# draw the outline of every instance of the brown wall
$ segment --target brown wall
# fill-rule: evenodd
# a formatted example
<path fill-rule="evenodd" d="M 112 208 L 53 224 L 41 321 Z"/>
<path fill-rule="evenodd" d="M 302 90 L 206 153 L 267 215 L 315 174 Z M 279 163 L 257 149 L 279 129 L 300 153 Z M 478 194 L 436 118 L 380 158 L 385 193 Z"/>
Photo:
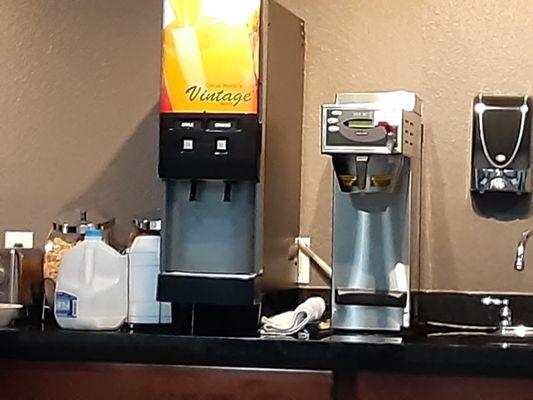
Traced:
<path fill-rule="evenodd" d="M 504 94 L 525 94 L 533 84 L 533 31 L 530 27 L 533 19 L 533 8 L 530 0 L 491 1 L 391 0 L 360 1 L 352 0 L 282 0 L 286 5 L 306 21 L 307 41 L 306 87 L 304 128 L 302 233 L 310 235 L 319 253 L 325 256 L 330 255 L 331 181 L 332 172 L 328 158 L 320 155 L 319 142 L 319 108 L 321 103 L 334 101 L 335 92 L 385 90 L 403 88 L 416 91 L 424 101 L 424 118 L 426 133 L 424 152 L 424 215 L 421 280 L 424 289 L 518 291 L 533 291 L 533 267 L 522 273 L 515 273 L 512 268 L 514 247 L 521 233 L 533 221 L 499 222 L 478 217 L 472 210 L 468 191 L 471 129 L 471 101 L 480 90 Z M 529 256 L 529 264 L 533 266 L 533 250 Z"/>
<path fill-rule="evenodd" d="M 335 92 L 406 88 L 417 92 L 424 101 L 424 118 L 426 129 L 422 283 L 425 289 L 533 291 L 533 267 L 520 275 L 512 271 L 513 248 L 520 233 L 532 220 L 506 223 L 478 217 L 472 210 L 468 193 L 472 97 L 481 90 L 504 94 L 528 92 L 533 81 L 533 32 L 529 27 L 533 14 L 530 0 L 491 1 L 387 0 L 364 1 L 346 0 L 280 0 L 307 22 L 307 40 L 302 232 L 312 236 L 313 246 L 326 259 L 330 253 L 331 171 L 329 160 L 319 154 L 319 105 L 333 100 Z M 156 155 L 157 103 L 159 84 L 159 0 L 1 0 L 0 5 L 0 139 L 0 229 L 34 229 L 41 242 L 54 215 L 62 209 L 83 203 L 109 211 L 120 218 L 122 235 L 127 231 L 130 214 L 158 206 L 161 191 L 156 176 Z M 533 254 L 528 261 L 533 266 Z"/>
<path fill-rule="evenodd" d="M 1 0 L 0 8 L 0 232 L 9 229 L 30 229 L 36 231 L 36 241 L 42 242 L 55 215 L 62 210 L 84 205 L 103 210 L 118 217 L 120 221 L 119 236 L 125 237 L 131 213 L 157 208 L 160 200 L 160 185 L 156 177 L 157 133 L 157 109 L 159 81 L 160 0 Z"/>

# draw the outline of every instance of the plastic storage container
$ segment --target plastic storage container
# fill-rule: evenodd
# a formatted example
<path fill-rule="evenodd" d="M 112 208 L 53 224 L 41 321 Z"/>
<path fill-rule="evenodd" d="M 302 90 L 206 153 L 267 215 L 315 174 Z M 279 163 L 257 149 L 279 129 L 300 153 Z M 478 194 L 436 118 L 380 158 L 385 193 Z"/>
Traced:
<path fill-rule="evenodd" d="M 86 231 L 90 229 L 97 229 L 102 231 L 103 239 L 106 243 L 110 243 L 114 224 L 114 219 L 107 219 L 98 213 L 93 213 L 89 216 L 87 211 L 83 210 L 67 212 L 57 218 L 53 223 L 44 247 L 45 253 L 43 268 L 43 272 L 44 278 L 51 279 L 56 281 L 62 256 L 65 252 L 75 246 L 84 236 Z"/>
<path fill-rule="evenodd" d="M 102 232 L 98 230 L 86 230 L 85 239 L 63 255 L 60 267 L 55 294 L 54 315 L 60 327 L 67 329 L 92 330 L 111 330 L 118 329 L 126 320 L 128 304 L 127 269 L 127 256 L 122 255 L 102 240 Z"/>
<path fill-rule="evenodd" d="M 171 323 L 171 304 L 156 301 L 157 293 L 157 278 L 160 271 L 160 237 L 161 223 L 160 219 L 138 219 L 133 221 L 135 226 L 135 231 L 131 237 L 132 242 L 127 252 L 129 263 L 129 302 L 127 323 L 131 325 L 140 324 L 148 324 Z"/>

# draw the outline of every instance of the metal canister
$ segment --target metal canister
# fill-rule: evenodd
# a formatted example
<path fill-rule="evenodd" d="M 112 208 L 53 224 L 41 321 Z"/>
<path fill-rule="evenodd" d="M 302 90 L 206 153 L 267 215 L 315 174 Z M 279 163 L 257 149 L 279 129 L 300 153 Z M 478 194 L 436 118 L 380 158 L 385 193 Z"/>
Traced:
<path fill-rule="evenodd" d="M 136 229 L 137 235 L 159 235 L 161 228 L 161 218 L 137 218 L 133 219 L 133 223 Z"/>
<path fill-rule="evenodd" d="M 20 265 L 21 259 L 21 254 L 18 249 L 15 248 L 11 249 L 0 249 L 0 303 L 19 304 Z"/>
<path fill-rule="evenodd" d="M 68 250 L 76 245 L 79 241 L 83 239 L 86 231 L 90 229 L 97 229 L 102 231 L 103 235 L 103 239 L 106 243 L 110 243 L 112 239 L 112 229 L 115 222 L 115 218 L 105 218 L 100 214 L 95 212 L 90 214 L 85 210 L 69 212 L 63 214 L 57 218 L 53 223 L 45 245 L 45 253 L 43 267 L 43 274 L 45 279 L 57 280 L 62 255 Z"/>

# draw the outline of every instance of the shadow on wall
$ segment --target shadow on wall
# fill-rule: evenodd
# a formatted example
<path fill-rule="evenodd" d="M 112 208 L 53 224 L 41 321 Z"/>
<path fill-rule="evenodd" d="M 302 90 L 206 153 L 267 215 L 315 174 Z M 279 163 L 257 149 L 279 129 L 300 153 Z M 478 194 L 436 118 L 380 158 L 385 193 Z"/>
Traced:
<path fill-rule="evenodd" d="M 316 203 L 322 206 L 316 207 L 307 231 L 302 236 L 308 235 L 312 238 L 320 238 L 322 241 L 311 242 L 311 247 L 327 262 L 331 265 L 332 259 L 332 249 L 331 245 L 332 231 L 332 182 L 333 174 L 331 165 L 327 164 L 326 168 L 323 168 L 319 179 L 316 184 L 318 189 L 316 196 Z M 326 287 L 331 283 L 317 270 L 314 267 L 311 271 L 311 283 L 313 286 Z"/>
<path fill-rule="evenodd" d="M 429 124 L 424 124 L 424 139 L 422 165 L 421 168 L 424 172 L 430 163 L 441 167 L 435 168 L 431 175 L 422 173 L 421 181 L 422 191 L 422 226 L 420 240 L 421 251 L 420 264 L 419 289 L 424 290 L 433 289 L 433 282 L 438 274 L 434 269 L 437 265 L 432 261 L 444 254 L 449 259 L 445 260 L 451 265 L 455 265 L 455 255 L 453 245 L 450 239 L 451 234 L 450 229 L 449 219 L 446 215 L 446 198 L 442 198 L 441 194 L 434 190 L 429 190 L 429 179 L 435 186 L 446 187 L 446 182 L 444 176 L 445 169 L 442 167 L 443 163 L 441 159 L 442 153 L 434 142 L 435 137 Z M 448 274 L 448 284 L 450 288 L 457 288 L 456 275 L 452 274 Z M 431 210 L 436 210 L 441 216 L 438 224 L 432 223 L 433 218 Z M 440 237 L 438 243 L 433 239 L 436 237 Z M 433 225 L 433 229 L 429 228 Z"/>
<path fill-rule="evenodd" d="M 102 174 L 76 199 L 64 205 L 61 210 L 66 211 L 77 209 L 84 209 L 99 211 L 104 215 L 116 218 L 116 225 L 114 231 L 115 244 L 120 247 L 126 244 L 132 228 L 131 219 L 136 216 L 152 215 L 155 210 L 160 208 L 162 197 L 162 184 L 159 180 L 157 173 L 158 149 L 158 128 L 159 108 L 156 104 L 138 126 L 125 144 L 117 153 L 115 157 L 104 170 Z"/>

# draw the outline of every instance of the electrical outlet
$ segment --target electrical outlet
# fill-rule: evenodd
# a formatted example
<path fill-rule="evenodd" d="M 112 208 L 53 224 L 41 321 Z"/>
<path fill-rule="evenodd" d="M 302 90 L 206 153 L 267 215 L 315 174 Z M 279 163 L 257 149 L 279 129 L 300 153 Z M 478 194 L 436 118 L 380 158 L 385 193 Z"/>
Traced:
<path fill-rule="evenodd" d="M 14 245 L 22 245 L 22 248 L 27 248 L 25 249 L 33 248 L 34 237 L 34 233 L 32 232 L 10 231 L 6 231 L 4 237 L 4 248 L 8 249 L 16 246 Z"/>

